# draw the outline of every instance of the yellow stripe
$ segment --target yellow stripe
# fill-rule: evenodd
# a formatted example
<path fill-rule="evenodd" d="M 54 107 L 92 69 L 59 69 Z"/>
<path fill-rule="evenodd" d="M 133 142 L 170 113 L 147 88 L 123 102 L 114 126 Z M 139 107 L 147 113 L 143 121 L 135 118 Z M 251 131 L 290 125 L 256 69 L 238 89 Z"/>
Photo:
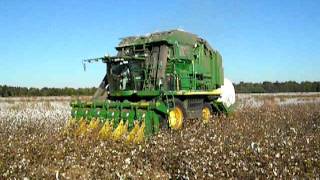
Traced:
<path fill-rule="evenodd" d="M 217 89 L 210 91 L 182 91 L 184 90 L 180 91 L 177 91 L 176 94 L 179 95 L 218 95 L 222 94 L 222 92 L 220 88 L 218 89 Z"/>

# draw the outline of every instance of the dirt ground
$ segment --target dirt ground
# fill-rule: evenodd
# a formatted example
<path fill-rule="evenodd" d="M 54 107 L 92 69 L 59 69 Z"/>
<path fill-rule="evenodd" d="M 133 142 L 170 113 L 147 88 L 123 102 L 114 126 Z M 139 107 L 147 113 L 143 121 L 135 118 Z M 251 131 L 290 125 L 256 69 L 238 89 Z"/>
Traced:
<path fill-rule="evenodd" d="M 0 101 L 0 179 L 26 178 L 35 179 L 79 179 L 153 179 L 184 178 L 189 179 L 228 178 L 232 177 L 245 178 L 286 178 L 298 177 L 315 178 L 320 176 L 320 102 L 281 104 L 268 96 L 263 97 L 259 106 L 240 105 L 234 114 L 228 117 L 222 116 L 214 117 L 210 123 L 205 125 L 196 120 L 191 120 L 185 123 L 183 130 L 179 131 L 164 130 L 141 145 L 132 145 L 119 142 L 98 140 L 92 137 L 83 138 L 66 136 L 62 133 L 64 124 L 69 114 L 70 109 L 67 101 L 44 100 L 26 101 L 11 101 L 7 99 Z"/>

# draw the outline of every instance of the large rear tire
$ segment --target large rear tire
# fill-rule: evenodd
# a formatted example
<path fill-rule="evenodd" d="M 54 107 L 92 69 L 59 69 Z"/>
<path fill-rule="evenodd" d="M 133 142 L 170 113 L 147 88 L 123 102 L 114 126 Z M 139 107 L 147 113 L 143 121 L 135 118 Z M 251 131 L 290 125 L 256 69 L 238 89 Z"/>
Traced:
<path fill-rule="evenodd" d="M 209 103 L 204 103 L 203 107 L 202 108 L 202 120 L 204 124 L 210 123 L 209 122 L 212 118 L 214 113 L 212 107 Z"/>

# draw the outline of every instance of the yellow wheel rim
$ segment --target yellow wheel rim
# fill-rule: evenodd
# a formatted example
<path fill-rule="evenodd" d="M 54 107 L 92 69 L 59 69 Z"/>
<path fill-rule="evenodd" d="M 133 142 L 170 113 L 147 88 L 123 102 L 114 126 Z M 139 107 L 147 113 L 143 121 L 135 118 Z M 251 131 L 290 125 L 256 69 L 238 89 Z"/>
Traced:
<path fill-rule="evenodd" d="M 208 107 L 204 107 L 202 110 L 202 117 L 203 123 L 208 123 L 211 117 L 210 109 Z"/>
<path fill-rule="evenodd" d="M 180 129 L 182 128 L 183 120 L 184 116 L 183 118 L 183 114 L 182 110 L 178 107 L 176 107 L 170 111 L 169 114 L 169 124 L 172 129 Z"/>

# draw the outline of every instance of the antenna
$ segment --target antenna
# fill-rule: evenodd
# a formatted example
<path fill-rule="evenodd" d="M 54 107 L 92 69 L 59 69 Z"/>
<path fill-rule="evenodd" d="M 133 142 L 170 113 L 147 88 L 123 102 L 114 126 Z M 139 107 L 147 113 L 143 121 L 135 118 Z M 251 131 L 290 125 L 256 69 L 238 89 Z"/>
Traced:
<path fill-rule="evenodd" d="M 82 62 L 84 70 L 85 72 L 86 70 L 86 63 L 84 59 Z"/>

